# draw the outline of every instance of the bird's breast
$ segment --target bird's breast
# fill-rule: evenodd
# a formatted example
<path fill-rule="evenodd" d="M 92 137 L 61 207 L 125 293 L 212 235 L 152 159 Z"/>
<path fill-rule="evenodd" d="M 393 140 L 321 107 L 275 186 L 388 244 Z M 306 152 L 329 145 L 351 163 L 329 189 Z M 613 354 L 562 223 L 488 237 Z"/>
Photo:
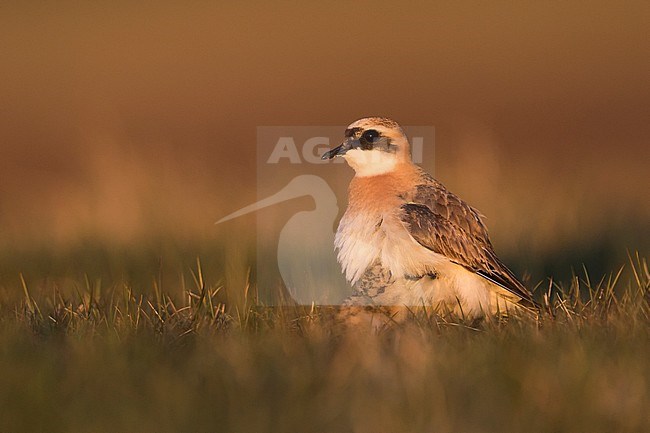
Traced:
<path fill-rule="evenodd" d="M 393 277 L 400 278 L 406 274 L 413 275 L 425 274 L 430 271 L 431 264 L 437 260 L 436 255 L 416 242 L 402 221 L 402 207 L 417 185 L 418 176 L 411 166 L 406 166 L 394 173 L 370 177 L 354 178 L 350 185 L 348 207 L 339 225 L 335 240 L 338 257 L 348 281 L 354 284 L 361 278 L 370 265 L 378 261 Z"/>
<path fill-rule="evenodd" d="M 399 208 L 391 210 L 372 212 L 355 213 L 348 211 L 341 220 L 335 239 L 335 245 L 338 252 L 338 260 L 341 264 L 347 280 L 354 285 L 371 265 L 378 263 L 390 273 L 394 278 L 401 278 L 407 275 L 423 275 L 434 271 L 438 255 L 423 247 L 414 240 L 401 220 Z"/>
<path fill-rule="evenodd" d="M 352 212 L 348 209 L 341 220 L 335 238 L 335 246 L 338 252 L 337 257 L 341 264 L 347 280 L 354 285 L 368 268 L 380 255 L 385 238 L 385 233 L 382 228 L 383 222 L 383 215 L 378 212 Z"/>

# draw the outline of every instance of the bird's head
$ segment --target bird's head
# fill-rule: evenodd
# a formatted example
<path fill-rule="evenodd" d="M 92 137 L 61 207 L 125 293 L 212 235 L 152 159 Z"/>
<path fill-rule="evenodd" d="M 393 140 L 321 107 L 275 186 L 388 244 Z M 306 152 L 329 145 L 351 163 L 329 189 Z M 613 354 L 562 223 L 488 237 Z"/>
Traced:
<path fill-rule="evenodd" d="M 357 176 L 363 177 L 383 174 L 393 171 L 401 163 L 410 163 L 410 146 L 408 140 L 401 127 L 391 119 L 379 117 L 368 117 L 356 121 L 349 125 L 345 132 L 345 139 L 342 144 L 323 154 L 322 159 L 331 159 L 341 155 L 355 171 Z"/>

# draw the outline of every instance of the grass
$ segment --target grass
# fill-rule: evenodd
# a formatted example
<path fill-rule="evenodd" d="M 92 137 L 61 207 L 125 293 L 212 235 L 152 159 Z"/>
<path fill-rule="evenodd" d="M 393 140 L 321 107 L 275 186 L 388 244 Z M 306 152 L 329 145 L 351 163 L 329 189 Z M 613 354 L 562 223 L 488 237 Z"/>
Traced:
<path fill-rule="evenodd" d="M 247 432 L 564 431 L 650 431 L 650 379 L 647 368 L 650 357 L 650 275 L 646 258 L 636 255 L 620 270 L 599 281 L 591 281 L 586 273 L 564 283 L 548 282 L 536 292 L 544 307 L 538 322 L 521 316 L 474 326 L 460 318 L 419 313 L 404 323 L 376 334 L 368 329 L 347 329 L 337 322 L 331 309 L 303 307 L 267 308 L 257 304 L 252 288 L 207 283 L 199 262 L 191 270 L 188 284 L 168 291 L 156 280 L 148 291 L 138 291 L 124 282 L 106 285 L 86 277 L 65 289 L 54 284 L 32 287 L 20 275 L 17 287 L 5 287 L 0 293 L 0 432 L 42 431 L 60 432 L 187 432 L 220 431 Z"/>

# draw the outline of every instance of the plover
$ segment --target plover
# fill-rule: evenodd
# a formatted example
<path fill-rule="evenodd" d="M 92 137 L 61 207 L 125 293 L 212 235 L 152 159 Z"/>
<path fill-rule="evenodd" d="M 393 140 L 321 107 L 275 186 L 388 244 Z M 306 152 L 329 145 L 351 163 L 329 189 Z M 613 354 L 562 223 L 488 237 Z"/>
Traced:
<path fill-rule="evenodd" d="M 346 300 L 345 305 L 357 306 L 366 305 L 396 307 L 423 307 L 444 308 L 474 319 L 506 312 L 514 306 L 535 307 L 532 295 L 507 267 L 496 256 L 480 213 L 448 190 L 439 182 L 411 161 L 409 142 L 401 127 L 393 120 L 381 117 L 370 117 L 358 120 L 348 126 L 343 143 L 325 153 L 323 159 L 343 157 L 356 173 L 349 186 L 348 207 L 339 224 L 335 239 L 338 260 L 347 279 L 354 289 L 353 295 Z"/>

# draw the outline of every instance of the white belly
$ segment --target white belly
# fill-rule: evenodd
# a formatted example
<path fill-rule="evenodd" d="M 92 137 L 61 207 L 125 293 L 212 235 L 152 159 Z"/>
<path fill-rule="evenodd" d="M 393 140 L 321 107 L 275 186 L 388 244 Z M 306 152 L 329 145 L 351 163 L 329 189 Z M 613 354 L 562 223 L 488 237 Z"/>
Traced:
<path fill-rule="evenodd" d="M 398 278 L 408 275 L 419 275 L 440 270 L 450 263 L 448 259 L 425 248 L 415 241 L 397 216 L 379 213 L 375 215 L 361 214 L 352 215 L 347 211 L 339 225 L 335 239 L 335 246 L 338 252 L 338 260 L 341 264 L 347 280 L 354 285 L 363 275 L 372 263 L 378 260 L 391 273 L 394 278 Z"/>
<path fill-rule="evenodd" d="M 376 281 L 362 281 L 367 269 L 374 263 L 378 263 L 393 276 L 391 283 L 373 292 L 380 294 L 372 298 L 373 304 L 377 305 L 418 307 L 431 306 L 435 308 L 442 306 L 471 317 L 478 317 L 490 312 L 494 312 L 496 307 L 491 283 L 474 273 L 452 262 L 447 258 L 424 247 L 415 241 L 397 217 L 384 214 L 370 215 L 351 215 L 346 212 L 338 228 L 335 240 L 338 256 L 347 280 L 354 286 L 376 284 Z M 425 277 L 413 280 L 413 276 L 421 276 L 429 273 L 436 274 L 436 278 Z"/>

